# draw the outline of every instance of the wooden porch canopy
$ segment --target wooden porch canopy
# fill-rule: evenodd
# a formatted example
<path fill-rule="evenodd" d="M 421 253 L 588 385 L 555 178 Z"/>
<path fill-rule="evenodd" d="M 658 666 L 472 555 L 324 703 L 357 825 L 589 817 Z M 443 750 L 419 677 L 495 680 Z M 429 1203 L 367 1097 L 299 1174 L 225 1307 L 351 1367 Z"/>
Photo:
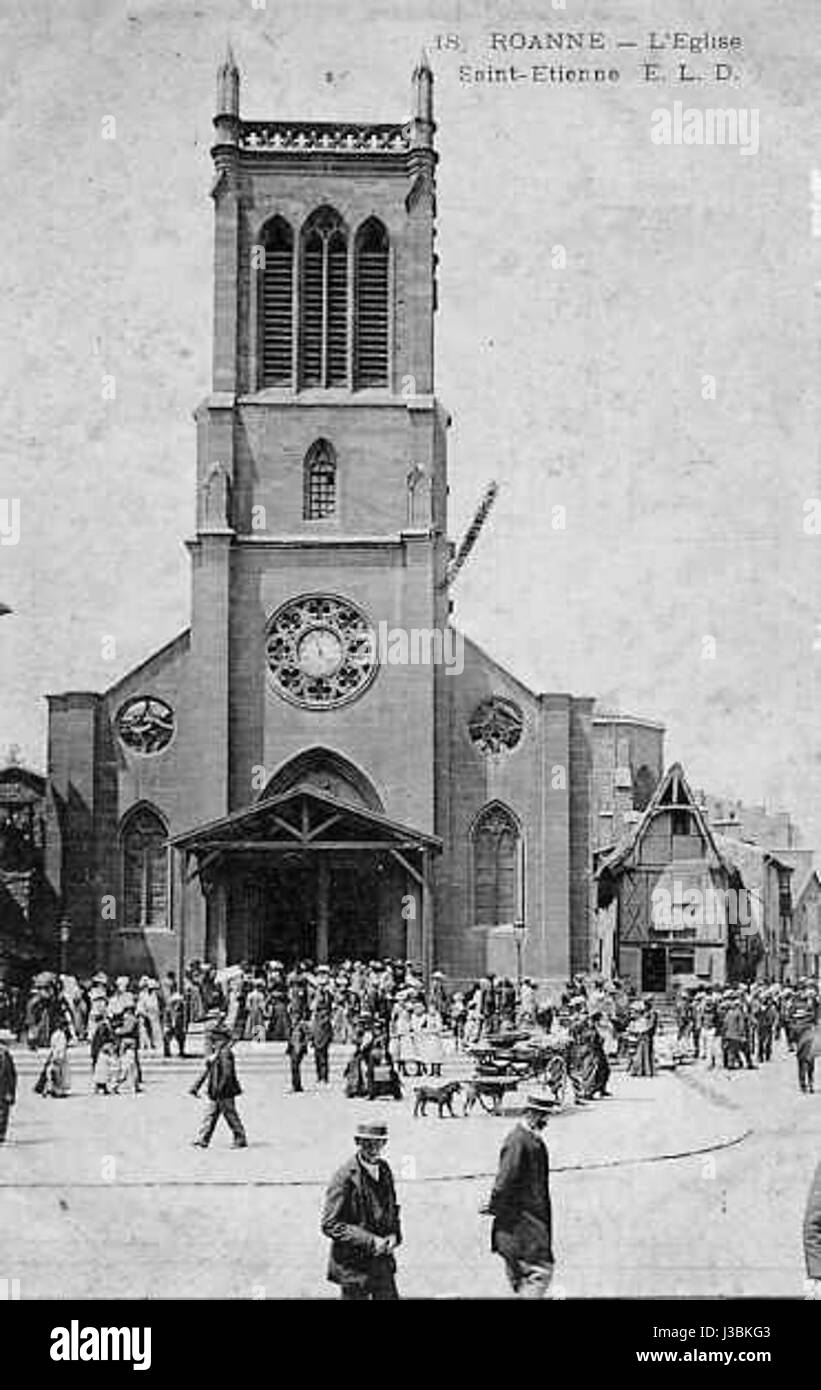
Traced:
<path fill-rule="evenodd" d="M 214 855 L 231 854 L 345 852 L 365 850 L 392 852 L 399 858 L 401 851 L 420 851 L 441 852 L 442 839 L 394 821 L 366 807 L 350 804 L 312 785 L 298 785 L 281 794 L 261 801 L 250 807 L 169 838 L 169 844 L 186 853 Z"/>
<path fill-rule="evenodd" d="M 431 884 L 429 864 L 432 855 L 442 852 L 441 839 L 392 820 L 364 806 L 351 804 L 309 784 L 299 784 L 276 796 L 263 799 L 255 805 L 170 838 L 168 843 L 178 852 L 185 866 L 190 856 L 196 859 L 196 867 L 189 878 L 199 877 L 202 885 L 218 873 L 226 858 L 275 859 L 278 855 L 316 856 L 318 898 L 317 959 L 327 960 L 329 919 L 329 857 L 334 854 L 367 853 L 390 856 L 418 887 L 421 904 L 421 931 L 416 940 L 426 980 L 431 975 L 433 951 L 433 925 Z M 185 927 L 183 918 L 180 929 L 180 971 L 184 968 Z"/>

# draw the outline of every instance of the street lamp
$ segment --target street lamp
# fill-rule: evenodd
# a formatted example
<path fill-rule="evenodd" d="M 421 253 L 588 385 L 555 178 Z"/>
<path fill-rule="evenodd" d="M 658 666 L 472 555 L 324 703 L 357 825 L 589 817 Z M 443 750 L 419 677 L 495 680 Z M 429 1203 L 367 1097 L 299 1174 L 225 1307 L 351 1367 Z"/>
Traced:
<path fill-rule="evenodd" d="M 522 981 L 522 953 L 527 935 L 527 928 L 524 920 L 520 918 L 515 921 L 512 928 L 515 942 L 517 957 L 517 1002 L 521 1005 Z"/>

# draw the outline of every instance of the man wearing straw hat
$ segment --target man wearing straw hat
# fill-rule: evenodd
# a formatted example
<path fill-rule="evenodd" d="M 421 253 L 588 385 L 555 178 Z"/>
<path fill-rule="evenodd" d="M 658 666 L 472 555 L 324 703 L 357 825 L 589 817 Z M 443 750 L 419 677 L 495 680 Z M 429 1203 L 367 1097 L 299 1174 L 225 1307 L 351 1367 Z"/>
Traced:
<path fill-rule="evenodd" d="M 396 1264 L 393 1253 L 402 1240 L 399 1211 L 392 1172 L 389 1165 L 381 1156 L 388 1139 L 387 1125 L 383 1123 L 362 1123 L 355 1130 L 356 1152 L 333 1176 L 327 1190 L 321 1221 L 322 1233 L 332 1241 L 327 1278 L 340 1286 L 342 1300 L 395 1300 L 399 1298 L 395 1280 Z"/>
<path fill-rule="evenodd" d="M 549 1180 L 549 1156 L 541 1134 L 554 1103 L 552 1095 L 529 1094 L 521 1120 L 508 1135 L 501 1150 L 498 1173 L 485 1211 L 494 1217 L 491 1238 L 491 1249 L 502 1257 L 513 1292 L 523 1298 L 544 1298 L 553 1278 L 554 1262 L 552 1246 L 552 1213 Z"/>

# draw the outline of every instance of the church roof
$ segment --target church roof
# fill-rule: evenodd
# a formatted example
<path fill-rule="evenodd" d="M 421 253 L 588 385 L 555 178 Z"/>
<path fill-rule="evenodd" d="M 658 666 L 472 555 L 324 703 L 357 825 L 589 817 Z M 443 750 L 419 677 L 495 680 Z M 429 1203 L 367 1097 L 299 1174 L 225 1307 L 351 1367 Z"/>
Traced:
<path fill-rule="evenodd" d="M 686 780 L 681 763 L 675 762 L 666 772 L 659 782 L 648 804 L 637 823 L 628 830 L 613 850 L 601 859 L 595 872 L 597 877 L 605 873 L 618 871 L 626 859 L 636 851 L 655 816 L 677 808 L 686 808 L 694 818 L 700 833 L 719 865 L 730 873 L 737 867 L 719 847 L 718 838 L 711 829 Z"/>
<path fill-rule="evenodd" d="M 664 730 L 666 726 L 662 722 L 643 716 L 637 716 L 627 712 L 603 705 L 597 702 L 593 709 L 592 723 L 622 723 L 660 730 Z"/>
<path fill-rule="evenodd" d="M 140 663 L 132 668 L 119 678 L 103 692 L 106 697 L 114 695 L 125 685 L 137 676 L 150 677 L 154 672 L 155 666 L 161 666 L 180 651 L 184 650 L 190 641 L 191 631 L 190 627 L 184 630 L 160 648 L 153 652 Z"/>

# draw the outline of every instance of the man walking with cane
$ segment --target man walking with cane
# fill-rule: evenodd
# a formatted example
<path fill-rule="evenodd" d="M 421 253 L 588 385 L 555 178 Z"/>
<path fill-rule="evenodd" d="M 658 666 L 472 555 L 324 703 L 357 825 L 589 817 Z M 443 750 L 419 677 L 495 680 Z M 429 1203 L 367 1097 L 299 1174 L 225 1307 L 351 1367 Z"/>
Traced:
<path fill-rule="evenodd" d="M 540 1299 L 546 1295 L 552 1281 L 554 1269 L 552 1242 L 552 1212 L 549 1182 L 549 1156 L 542 1134 L 554 1102 L 552 1096 L 529 1095 L 522 1119 L 506 1138 L 501 1151 L 498 1173 L 485 1212 L 495 1217 L 491 1234 L 491 1249 L 502 1257 L 513 1293 L 522 1298 Z"/>

